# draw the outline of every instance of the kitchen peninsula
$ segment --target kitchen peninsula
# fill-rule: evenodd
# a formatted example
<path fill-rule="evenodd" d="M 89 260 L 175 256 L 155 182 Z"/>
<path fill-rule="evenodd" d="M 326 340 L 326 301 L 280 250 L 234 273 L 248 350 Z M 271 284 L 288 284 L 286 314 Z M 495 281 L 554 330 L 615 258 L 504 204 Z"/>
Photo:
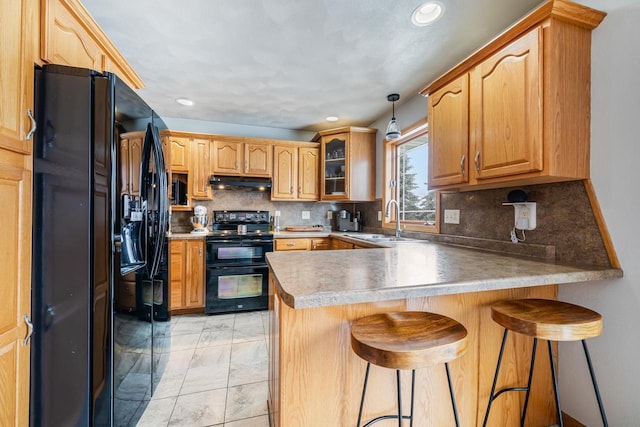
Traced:
<path fill-rule="evenodd" d="M 499 300 L 531 297 L 556 299 L 558 284 L 617 278 L 622 276 L 622 271 L 614 268 L 568 266 L 425 241 L 395 243 L 392 247 L 345 251 L 270 252 L 267 257 L 270 270 L 270 321 L 269 392 L 270 414 L 273 426 L 343 426 L 355 424 L 366 363 L 353 353 L 350 346 L 350 321 L 375 313 L 400 310 L 425 310 L 447 315 L 462 323 L 468 330 L 469 347 L 466 355 L 450 364 L 462 426 L 476 426 L 484 414 L 503 330 L 491 320 L 489 305 Z M 447 396 L 446 377 L 442 366 L 416 371 L 416 416 L 421 425 L 453 425 L 450 407 L 440 396 Z M 547 357 L 538 357 L 528 417 L 532 425 L 550 425 L 554 423 L 554 405 Z M 374 367 L 364 409 L 369 417 L 393 412 L 396 404 L 394 371 Z M 503 369 L 511 373 L 500 380 L 501 386 L 520 384 L 526 379 L 531 343 L 530 339 L 516 336 L 508 341 L 509 353 L 517 356 L 503 360 Z M 494 404 L 500 407 L 492 413 L 490 425 L 517 425 L 521 396 L 513 394 L 500 397 Z"/>

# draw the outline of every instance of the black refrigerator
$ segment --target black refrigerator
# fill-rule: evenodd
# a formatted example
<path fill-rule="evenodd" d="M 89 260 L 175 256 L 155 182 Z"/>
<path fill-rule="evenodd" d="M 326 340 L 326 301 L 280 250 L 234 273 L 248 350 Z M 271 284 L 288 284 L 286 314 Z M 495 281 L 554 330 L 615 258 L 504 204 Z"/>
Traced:
<path fill-rule="evenodd" d="M 146 130 L 140 173 L 141 186 L 135 235 L 128 234 L 129 261 L 136 264 L 123 266 L 124 270 L 141 269 L 152 284 L 156 281 L 163 249 L 167 217 L 167 179 L 158 128 L 164 128 L 163 122 L 139 96 L 113 74 L 53 65 L 35 69 L 35 102 L 37 129 L 34 145 L 33 255 L 32 274 L 32 316 L 34 327 L 31 354 L 30 420 L 31 426 L 100 426 L 127 425 L 115 417 L 118 403 L 130 398 L 144 401 L 144 396 L 128 396 L 118 400 L 118 388 L 122 382 L 121 343 L 128 345 L 134 331 L 139 342 L 150 343 L 139 353 L 151 355 L 147 364 L 140 363 L 137 370 L 148 373 L 149 387 L 139 392 L 147 397 L 153 393 L 153 318 L 135 330 L 129 324 L 126 331 L 119 330 L 113 303 L 114 288 L 121 266 L 115 250 L 119 250 L 119 238 L 128 222 L 122 218 L 121 198 L 117 192 L 117 150 L 120 131 Z M 159 295 L 151 295 L 151 299 L 162 306 L 167 284 L 159 283 Z M 129 335 L 123 339 L 119 335 L 125 332 Z"/>

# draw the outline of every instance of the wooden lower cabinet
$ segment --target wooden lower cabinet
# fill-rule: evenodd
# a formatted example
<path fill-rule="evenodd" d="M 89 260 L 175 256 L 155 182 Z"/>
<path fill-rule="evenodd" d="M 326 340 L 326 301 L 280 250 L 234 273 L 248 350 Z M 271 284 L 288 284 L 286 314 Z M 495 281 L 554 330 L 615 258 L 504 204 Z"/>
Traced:
<path fill-rule="evenodd" d="M 468 331 L 468 349 L 466 354 L 449 363 L 461 426 L 476 426 L 482 423 L 487 404 L 504 329 L 491 320 L 490 305 L 500 300 L 524 298 L 557 298 L 556 285 L 375 302 L 300 309 L 294 309 L 285 304 L 278 294 L 273 274 L 270 278 L 269 311 L 270 318 L 269 375 L 269 405 L 272 427 L 300 426 L 313 427 L 356 425 L 366 363 L 353 352 L 350 346 L 350 322 L 358 318 L 381 312 L 414 310 L 429 311 L 446 315 L 462 323 Z M 444 365 L 416 370 L 416 398 L 415 415 L 419 425 L 436 427 L 454 425 Z M 548 356 L 539 347 L 527 416 L 527 426 L 552 426 L 556 421 L 555 408 Z M 364 419 L 396 412 L 395 370 L 372 366 L 364 409 Z M 528 375 L 532 338 L 510 333 L 498 383 L 498 388 L 524 385 Z M 522 393 L 506 393 L 494 401 L 488 426 L 513 427 L 520 425 L 519 417 L 524 399 Z M 408 372 L 403 374 L 403 409 L 408 415 L 411 378 Z"/>
<path fill-rule="evenodd" d="M 349 242 L 334 238 L 330 238 L 330 245 L 332 250 L 354 249 L 354 244 Z"/>
<path fill-rule="evenodd" d="M 330 238 L 326 237 L 320 238 L 285 238 L 275 239 L 274 244 L 274 251 L 292 251 L 325 250 L 331 249 Z"/>
<path fill-rule="evenodd" d="M 25 319 L 31 317 L 31 253 L 32 177 L 31 166 L 33 161 L 31 155 L 23 155 L 0 148 L 0 219 L 0 285 L 0 299 L 2 306 L 0 313 L 0 426 L 27 426 L 29 422 L 30 341 L 24 341 L 28 331 Z"/>
<path fill-rule="evenodd" d="M 203 309 L 205 304 L 205 243 L 204 239 L 177 239 L 170 241 L 169 248 L 169 278 L 170 309 L 173 313 L 176 310 L 184 310 Z"/>
<path fill-rule="evenodd" d="M 327 250 L 331 249 L 330 240 L 330 238 L 312 238 L 311 241 L 311 250 Z"/>
<path fill-rule="evenodd" d="M 282 239 L 274 239 L 274 251 L 307 251 L 311 249 L 311 239 L 305 238 L 286 238 Z"/>

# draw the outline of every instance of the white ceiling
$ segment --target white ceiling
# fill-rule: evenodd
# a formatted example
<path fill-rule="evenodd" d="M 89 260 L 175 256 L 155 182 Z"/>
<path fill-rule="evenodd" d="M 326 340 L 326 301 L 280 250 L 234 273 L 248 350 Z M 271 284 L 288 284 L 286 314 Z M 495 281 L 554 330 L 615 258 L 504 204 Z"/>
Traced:
<path fill-rule="evenodd" d="M 237 124 L 314 131 L 337 126 L 324 120 L 327 115 L 340 116 L 339 125 L 367 125 L 391 109 L 385 95 L 396 92 L 401 94 L 401 103 L 512 24 L 538 4 L 540 0 L 440 0 L 445 6 L 445 15 L 432 26 L 417 28 L 410 23 L 410 15 L 422 0 L 81 0 L 85 6 L 147 85 L 138 93 L 163 117 L 180 118 Z M 180 106 L 174 100 L 184 96 L 195 101 L 195 107 Z"/>

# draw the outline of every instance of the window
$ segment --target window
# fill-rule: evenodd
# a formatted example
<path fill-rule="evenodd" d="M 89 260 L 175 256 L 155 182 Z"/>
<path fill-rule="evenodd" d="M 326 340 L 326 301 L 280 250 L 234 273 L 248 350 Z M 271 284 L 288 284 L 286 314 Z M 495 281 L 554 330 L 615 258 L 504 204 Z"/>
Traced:
<path fill-rule="evenodd" d="M 401 139 L 385 142 L 385 178 L 384 207 L 392 199 L 397 201 L 399 206 L 397 213 L 394 205 L 390 206 L 390 217 L 383 220 L 383 228 L 395 228 L 396 217 L 399 217 L 401 228 L 412 231 L 433 232 L 438 232 L 438 209 L 439 199 L 437 191 L 428 189 L 428 131 L 427 124 L 425 119 L 404 130 Z"/>

